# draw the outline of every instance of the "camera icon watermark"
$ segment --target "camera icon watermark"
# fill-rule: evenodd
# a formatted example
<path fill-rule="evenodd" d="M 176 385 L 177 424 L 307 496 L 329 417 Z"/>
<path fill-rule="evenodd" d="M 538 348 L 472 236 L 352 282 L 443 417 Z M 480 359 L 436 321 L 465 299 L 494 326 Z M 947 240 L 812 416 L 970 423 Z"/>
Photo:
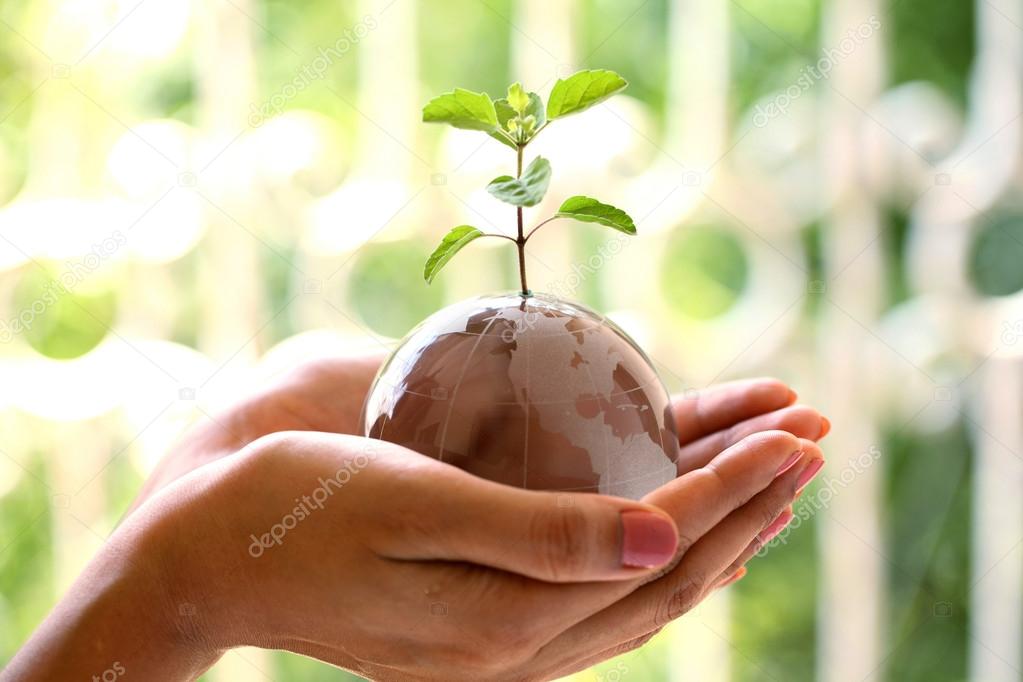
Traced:
<path fill-rule="evenodd" d="M 186 401 L 194 401 L 196 398 L 196 389 L 193 387 L 181 387 L 178 392 L 178 396 L 179 400 Z"/>
<path fill-rule="evenodd" d="M 447 176 L 442 173 L 435 173 L 431 175 L 430 181 L 432 185 L 437 186 L 443 186 L 447 184 Z"/>
<path fill-rule="evenodd" d="M 953 388 L 941 386 L 935 389 L 934 398 L 935 401 L 944 402 L 951 402 L 954 396 Z"/>
<path fill-rule="evenodd" d="M 197 176 L 193 173 L 189 171 L 178 173 L 177 182 L 180 187 L 189 188 L 194 188 L 197 184 Z"/>
<path fill-rule="evenodd" d="M 682 184 L 687 187 L 702 187 L 704 183 L 705 177 L 703 172 L 698 170 L 685 170 L 682 175 Z"/>
<path fill-rule="evenodd" d="M 952 182 L 950 174 L 942 172 L 935 175 L 934 182 L 936 186 L 950 186 Z"/>
<path fill-rule="evenodd" d="M 323 292 L 323 283 L 321 279 L 315 278 L 309 278 L 304 281 L 303 288 L 303 292 L 306 294 L 319 294 Z"/>
<path fill-rule="evenodd" d="M 54 79 L 69 79 L 71 74 L 71 66 L 65 63 L 53 63 L 51 70 L 51 74 Z"/>
<path fill-rule="evenodd" d="M 936 602 L 933 607 L 933 613 L 935 617 L 947 618 L 953 616 L 953 607 L 952 603 L 943 601 L 944 602 Z"/>
<path fill-rule="evenodd" d="M 429 611 L 431 616 L 443 617 L 448 615 L 448 607 L 446 603 L 442 602 L 434 602 L 429 605 Z"/>
<path fill-rule="evenodd" d="M 441 400 L 439 401 L 447 400 L 449 396 L 449 390 L 445 387 L 435 387 L 430 390 L 430 397 L 435 400 Z"/>
<path fill-rule="evenodd" d="M 179 616 L 184 617 L 194 617 L 197 613 L 197 609 L 195 605 L 191 603 L 181 603 L 178 607 L 178 612 Z"/>
<path fill-rule="evenodd" d="M 823 280 L 809 280 L 807 287 L 808 294 L 814 294 L 821 295 L 826 293 L 827 289 L 827 283 Z"/>

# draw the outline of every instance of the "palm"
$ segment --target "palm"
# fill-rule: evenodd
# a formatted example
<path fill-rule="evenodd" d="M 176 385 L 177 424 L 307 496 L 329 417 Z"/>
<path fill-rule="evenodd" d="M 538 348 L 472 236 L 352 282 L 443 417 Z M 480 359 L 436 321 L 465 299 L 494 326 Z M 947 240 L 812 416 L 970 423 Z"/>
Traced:
<path fill-rule="evenodd" d="M 360 415 L 365 396 L 383 359 L 382 355 L 357 357 L 329 357 L 304 363 L 265 390 L 193 430 L 184 440 L 167 454 L 147 481 L 137 500 L 136 505 L 174 479 L 204 464 L 235 452 L 264 435 L 282 431 L 317 431 L 361 435 Z M 747 435 L 760 431 L 775 429 L 787 431 L 799 437 L 817 440 L 826 433 L 825 423 L 817 411 L 805 406 L 794 406 L 795 394 L 782 382 L 769 379 L 755 379 L 717 385 L 699 392 L 694 396 L 675 396 L 673 407 L 680 438 L 679 475 L 703 466 L 715 456 Z"/>

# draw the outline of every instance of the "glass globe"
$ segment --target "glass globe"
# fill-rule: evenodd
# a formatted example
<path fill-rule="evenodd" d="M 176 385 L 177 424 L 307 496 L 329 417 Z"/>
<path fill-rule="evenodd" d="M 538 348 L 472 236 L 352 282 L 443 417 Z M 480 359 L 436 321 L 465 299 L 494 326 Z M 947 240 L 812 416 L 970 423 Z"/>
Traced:
<path fill-rule="evenodd" d="M 667 391 L 644 352 L 615 324 L 586 307 L 545 294 L 508 293 L 472 298 L 439 311 L 411 331 L 381 368 L 368 395 L 363 414 L 364 435 L 393 442 L 490 480 L 530 489 L 597 492 L 637 499 L 677 476 L 678 438 Z"/>

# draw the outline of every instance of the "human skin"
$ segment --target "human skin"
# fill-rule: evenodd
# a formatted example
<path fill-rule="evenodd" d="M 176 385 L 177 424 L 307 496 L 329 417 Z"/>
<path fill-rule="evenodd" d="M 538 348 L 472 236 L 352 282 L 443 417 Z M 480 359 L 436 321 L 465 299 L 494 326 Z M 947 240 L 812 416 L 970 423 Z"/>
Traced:
<path fill-rule="evenodd" d="M 637 502 L 599 495 L 525 491 L 494 484 L 397 446 L 355 436 L 360 405 L 380 359 L 374 357 L 310 362 L 266 390 L 193 430 L 153 473 L 132 512 L 5 671 L 14 680 L 41 680 L 99 676 L 116 663 L 134 678 L 158 680 L 193 679 L 231 648 L 245 645 L 291 650 L 379 680 L 544 679 L 565 675 L 634 648 L 741 572 L 823 459 L 814 441 L 827 433 L 827 423 L 814 409 L 792 405 L 795 396 L 780 381 L 758 380 L 724 385 L 674 403 L 682 444 L 678 478 Z M 300 502 L 323 498 L 303 519 L 264 546 L 252 541 L 272 531 Z M 317 492 L 330 477 L 341 481 L 326 498 Z"/>

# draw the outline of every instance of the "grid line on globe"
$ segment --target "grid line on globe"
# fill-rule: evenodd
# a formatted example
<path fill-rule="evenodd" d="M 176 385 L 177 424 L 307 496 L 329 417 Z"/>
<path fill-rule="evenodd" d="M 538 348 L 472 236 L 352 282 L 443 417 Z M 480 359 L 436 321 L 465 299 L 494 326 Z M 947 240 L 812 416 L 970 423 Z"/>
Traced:
<path fill-rule="evenodd" d="M 494 481 L 531 489 L 598 492 L 637 499 L 675 477 L 679 440 L 668 394 L 649 359 L 630 337 L 611 321 L 586 307 L 544 294 L 511 293 L 474 298 L 437 312 L 410 332 L 381 369 L 366 402 L 363 418 L 365 435 L 396 443 Z"/>

